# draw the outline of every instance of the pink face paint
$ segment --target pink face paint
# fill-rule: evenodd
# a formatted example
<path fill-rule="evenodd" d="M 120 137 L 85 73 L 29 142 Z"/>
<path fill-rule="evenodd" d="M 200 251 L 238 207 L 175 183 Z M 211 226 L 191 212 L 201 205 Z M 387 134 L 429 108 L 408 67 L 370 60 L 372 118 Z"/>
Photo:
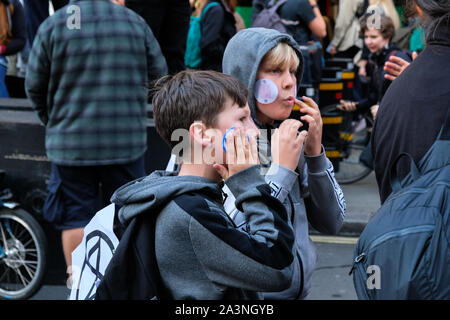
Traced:
<path fill-rule="evenodd" d="M 257 81 L 256 80 L 255 86 L 254 95 L 257 101 L 263 104 L 269 104 L 275 101 L 278 96 L 278 89 L 276 85 L 272 80 L 268 79 L 261 79 Z"/>

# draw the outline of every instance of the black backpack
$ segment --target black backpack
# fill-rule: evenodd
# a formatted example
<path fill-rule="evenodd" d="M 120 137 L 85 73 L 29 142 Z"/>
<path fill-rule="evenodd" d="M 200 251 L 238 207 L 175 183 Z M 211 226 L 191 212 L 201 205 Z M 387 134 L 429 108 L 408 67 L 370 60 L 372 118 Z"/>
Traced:
<path fill-rule="evenodd" d="M 157 214 L 146 213 L 137 216 L 128 224 L 112 257 L 105 271 L 105 274 L 96 291 L 95 300 L 167 300 L 171 298 L 164 288 L 156 260 L 155 247 L 155 227 Z"/>
<path fill-rule="evenodd" d="M 359 299 L 450 299 L 450 131 L 450 107 L 438 138 L 416 167 L 411 156 L 405 153 L 401 154 L 391 167 L 391 184 L 393 192 L 371 219 L 363 231 L 354 250 L 353 277 L 354 286 Z M 401 183 L 396 174 L 396 164 L 403 155 L 409 156 L 411 163 L 411 171 Z"/>

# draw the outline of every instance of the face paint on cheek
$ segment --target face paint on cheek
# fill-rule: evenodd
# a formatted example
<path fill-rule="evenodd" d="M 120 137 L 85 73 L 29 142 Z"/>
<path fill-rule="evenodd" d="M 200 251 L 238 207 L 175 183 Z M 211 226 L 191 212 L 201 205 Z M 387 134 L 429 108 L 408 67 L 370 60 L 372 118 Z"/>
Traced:
<path fill-rule="evenodd" d="M 233 131 L 236 127 L 234 127 L 234 126 L 230 128 L 226 130 L 226 131 L 223 137 L 222 142 L 223 151 L 226 153 L 227 151 L 226 152 L 227 139 L 227 135 Z M 248 134 L 246 135 L 249 142 L 250 142 L 250 137 Z"/>
<path fill-rule="evenodd" d="M 278 90 L 277 86 L 272 80 L 268 79 L 259 79 L 255 84 L 254 97 L 255 95 L 256 100 L 262 104 L 269 104 L 273 102 L 277 99 L 278 95 Z"/>

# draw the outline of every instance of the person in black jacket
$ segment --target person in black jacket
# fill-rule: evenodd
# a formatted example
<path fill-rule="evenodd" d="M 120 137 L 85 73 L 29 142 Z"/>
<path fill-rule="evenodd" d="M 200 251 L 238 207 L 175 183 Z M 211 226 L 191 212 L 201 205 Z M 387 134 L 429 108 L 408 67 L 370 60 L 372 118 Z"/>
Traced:
<path fill-rule="evenodd" d="M 405 151 L 410 154 L 416 163 L 423 157 L 435 140 L 445 119 L 446 112 L 450 106 L 450 91 L 449 87 L 450 75 L 450 16 L 450 2 L 435 0 L 414 0 L 418 7 L 424 14 L 424 23 L 427 37 L 425 50 L 401 73 L 388 89 L 380 106 L 371 137 L 375 172 L 379 190 L 381 203 L 387 199 L 391 192 L 389 169 L 400 154 Z M 400 159 L 396 167 L 399 179 L 403 179 L 409 171 L 409 160 L 405 157 Z"/>
<path fill-rule="evenodd" d="M 189 21 L 191 12 L 188 0 L 126 0 L 124 5 L 142 16 L 149 26 L 161 47 L 162 52 L 167 62 L 169 74 L 174 74 L 185 69 L 184 58 L 186 47 L 186 42 L 189 26 Z"/>
<path fill-rule="evenodd" d="M 201 36 L 200 45 L 202 61 L 199 69 L 206 70 L 222 71 L 222 60 L 226 45 L 231 38 L 236 32 L 236 22 L 232 11 L 225 2 L 224 0 L 208 0 L 202 3 L 203 7 L 212 2 L 217 2 L 219 6 L 213 6 L 206 11 L 203 16 L 201 22 Z"/>
<path fill-rule="evenodd" d="M 49 15 L 49 0 L 23 0 L 25 12 L 27 23 L 27 31 L 30 43 L 31 46 L 38 29 L 41 24 Z M 65 6 L 69 3 L 69 0 L 51 0 L 53 6 L 54 12 Z"/>

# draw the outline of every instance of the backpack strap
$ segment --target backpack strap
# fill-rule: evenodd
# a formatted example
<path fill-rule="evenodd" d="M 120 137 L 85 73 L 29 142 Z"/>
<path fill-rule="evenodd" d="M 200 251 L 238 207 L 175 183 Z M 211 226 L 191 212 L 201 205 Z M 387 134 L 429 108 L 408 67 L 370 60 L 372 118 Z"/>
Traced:
<path fill-rule="evenodd" d="M 359 4 L 356 12 L 355 13 L 354 17 L 358 19 L 358 20 L 365 15 L 367 10 L 369 6 L 369 0 L 363 0 L 361 4 Z"/>
<path fill-rule="evenodd" d="M 267 7 L 270 8 L 274 7 L 274 11 L 277 11 L 280 6 L 284 4 L 287 0 L 279 0 L 275 3 L 276 0 L 271 0 L 268 5 Z"/>
<path fill-rule="evenodd" d="M 446 107 L 448 108 L 446 116 L 446 118 L 442 127 L 439 135 L 437 139 L 438 140 L 450 140 L 450 107 Z"/>
<path fill-rule="evenodd" d="M 390 183 L 393 194 L 394 193 L 398 191 L 402 188 L 402 186 L 397 174 L 397 164 L 400 159 L 404 156 L 407 156 L 410 160 L 410 172 L 412 180 L 412 182 L 416 181 L 421 175 L 421 174 L 413 158 L 409 153 L 403 152 L 399 154 L 392 164 L 390 168 Z"/>

